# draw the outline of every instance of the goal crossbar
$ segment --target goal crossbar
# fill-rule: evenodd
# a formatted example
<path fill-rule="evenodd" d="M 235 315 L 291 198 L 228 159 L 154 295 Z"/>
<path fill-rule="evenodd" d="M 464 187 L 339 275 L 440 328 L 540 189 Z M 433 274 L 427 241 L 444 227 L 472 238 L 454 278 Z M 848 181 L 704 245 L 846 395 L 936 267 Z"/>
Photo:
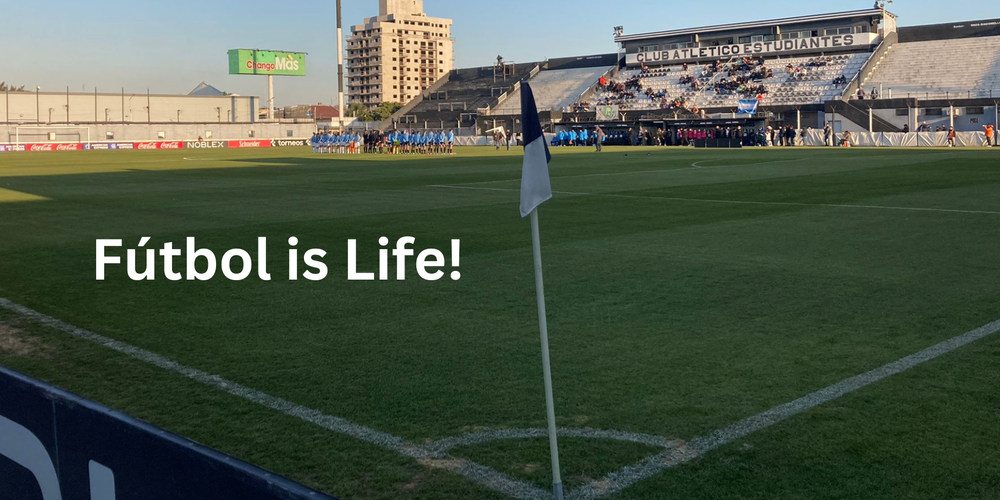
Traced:
<path fill-rule="evenodd" d="M 91 144 L 91 132 L 90 127 L 82 126 L 54 126 L 36 125 L 34 126 L 21 126 L 15 127 L 15 136 L 14 144 L 18 146 L 22 145 L 22 131 L 27 132 L 32 131 L 36 133 L 26 133 L 30 138 L 39 134 L 44 134 L 44 140 L 26 140 L 25 143 L 75 143 Z M 50 136 L 50 133 L 58 134 L 59 130 L 72 130 L 78 132 L 77 140 L 60 140 L 56 137 Z"/>

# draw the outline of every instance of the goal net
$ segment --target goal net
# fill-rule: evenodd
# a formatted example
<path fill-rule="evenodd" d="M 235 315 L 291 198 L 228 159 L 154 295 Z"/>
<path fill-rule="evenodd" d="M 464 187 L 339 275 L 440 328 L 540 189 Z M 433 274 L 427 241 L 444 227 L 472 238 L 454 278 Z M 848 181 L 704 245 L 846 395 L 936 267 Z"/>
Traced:
<path fill-rule="evenodd" d="M 10 138 L 15 145 L 32 144 L 45 144 L 74 143 L 89 144 L 91 140 L 89 127 L 63 126 L 49 126 L 40 125 L 36 126 L 21 126 L 15 128 L 14 137 Z"/>

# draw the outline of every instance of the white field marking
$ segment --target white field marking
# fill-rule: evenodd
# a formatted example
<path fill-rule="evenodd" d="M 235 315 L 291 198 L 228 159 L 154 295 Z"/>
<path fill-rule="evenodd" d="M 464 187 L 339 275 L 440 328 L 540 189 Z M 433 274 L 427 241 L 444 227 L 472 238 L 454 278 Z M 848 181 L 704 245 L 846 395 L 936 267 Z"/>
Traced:
<path fill-rule="evenodd" d="M 435 453 L 427 448 L 398 437 L 276 397 L 182 364 L 144 349 L 80 328 L 0 297 L 0 307 L 37 322 L 77 337 L 111 349 L 127 356 L 178 374 L 203 384 L 307 422 L 336 433 L 343 434 L 416 460 L 429 467 L 444 469 L 461 475 L 479 484 L 519 500 L 538 500 L 548 498 L 549 493 L 532 485 L 516 480 L 507 475 L 488 467 L 463 459 L 452 457 L 443 453 Z"/>
<path fill-rule="evenodd" d="M 602 479 L 579 488 L 567 497 L 573 500 L 590 500 L 614 494 L 644 479 L 697 458 L 711 451 L 726 445 L 806 411 L 834 400 L 952 352 L 962 347 L 1000 332 L 1000 319 L 921 351 L 865 373 L 846 379 L 793 401 L 775 407 L 718 430 L 708 435 L 690 440 L 688 449 L 668 450 L 616 471 Z"/>
<path fill-rule="evenodd" d="M 712 161 L 722 161 L 720 160 L 706 160 L 693 164 L 689 167 L 666 169 L 635 171 L 600 173 L 571 175 L 552 177 L 556 179 L 585 178 L 594 177 L 624 176 L 642 174 L 667 173 L 710 169 L 744 167 L 784 163 L 807 160 L 808 158 L 795 159 L 746 164 L 736 165 L 726 165 L 702 167 L 697 164 Z M 505 183 L 520 181 L 521 179 L 506 179 L 466 183 L 460 184 L 463 186 L 470 186 Z"/>
<path fill-rule="evenodd" d="M 865 209 L 876 210 L 905 211 L 951 213 L 966 214 L 1000 215 L 1000 211 L 972 210 L 937 208 L 915 207 L 908 207 L 881 205 L 835 204 L 784 202 L 746 201 L 736 200 L 704 199 L 673 197 L 626 195 L 610 193 L 594 193 L 559 191 L 553 191 L 553 194 L 558 194 L 574 196 L 590 196 L 647 200 L 658 200 L 697 203 L 749 205 L 778 206 L 820 207 L 829 208 Z M 430 185 L 429 187 L 436 188 L 499 191 L 516 192 L 520 189 L 485 188 L 463 185 Z"/>
<path fill-rule="evenodd" d="M 443 453 L 458 447 L 462 447 L 503 440 L 530 439 L 548 437 L 547 429 L 533 428 L 529 429 L 487 429 L 454 437 L 445 438 L 426 445 L 426 449 L 434 453 Z M 558 437 L 575 438 L 601 439 L 635 443 L 657 448 L 673 449 L 687 445 L 680 440 L 647 434 L 631 432 L 585 428 L 557 428 Z"/>
<path fill-rule="evenodd" d="M 799 158 L 797 159 L 782 160 L 765 162 L 744 164 L 732 165 L 709 166 L 705 167 L 701 166 L 702 163 L 717 161 L 723 161 L 721 160 L 704 160 L 697 162 L 691 164 L 692 169 L 703 169 L 726 168 L 745 167 L 763 165 L 787 163 L 807 160 L 809 158 Z M 691 170 L 689 169 L 681 169 L 684 170 Z"/>
<path fill-rule="evenodd" d="M 734 165 L 706 166 L 700 166 L 701 163 L 716 161 L 722 161 L 722 159 L 710 160 L 703 160 L 698 162 L 692 163 L 690 168 L 681 168 L 623 172 L 584 174 L 554 177 L 555 179 L 618 176 L 641 174 L 663 173 L 722 168 L 731 168 L 755 166 L 786 163 L 808 160 L 810 158 L 799 158 L 797 159 L 781 160 L 764 162 Z M 518 179 L 511 179 L 484 181 L 458 184 L 453 186 L 474 186 L 478 185 L 506 183 L 520 181 L 519 177 Z M 887 156 L 883 158 L 890 159 L 908 158 L 915 155 L 902 155 L 898 156 Z M 947 152 L 945 153 L 936 153 L 930 154 L 931 156 L 946 155 L 950 155 L 954 153 Z M 924 158 L 929 155 L 920 155 L 920 158 Z M 824 158 L 824 160 L 830 160 L 834 158 Z M 427 186 L 430 187 L 440 187 L 438 186 Z M 849 158 L 845 160 L 855 160 Z M 876 159 L 881 159 L 884 157 L 880 157 Z"/>
<path fill-rule="evenodd" d="M 181 364 L 146 350 L 79 328 L 0 297 L 0 307 L 79 338 L 90 341 L 137 359 L 329 430 L 346 435 L 414 459 L 426 466 L 450 471 L 517 500 L 548 500 L 550 493 L 481 464 L 447 455 L 446 451 L 459 446 L 472 445 L 504 439 L 519 439 L 543 437 L 547 434 L 544 429 L 521 429 L 484 431 L 422 445 L 293 403 Z M 999 332 L 1000 320 L 993 322 L 871 371 L 839 382 L 791 402 L 780 405 L 704 436 L 686 442 L 647 434 L 589 429 L 558 429 L 559 436 L 618 440 L 663 447 L 663 452 L 653 455 L 570 492 L 567 498 L 574 500 L 591 500 L 615 494 L 655 474 L 691 461 L 707 453 L 801 413 L 903 372 Z"/>

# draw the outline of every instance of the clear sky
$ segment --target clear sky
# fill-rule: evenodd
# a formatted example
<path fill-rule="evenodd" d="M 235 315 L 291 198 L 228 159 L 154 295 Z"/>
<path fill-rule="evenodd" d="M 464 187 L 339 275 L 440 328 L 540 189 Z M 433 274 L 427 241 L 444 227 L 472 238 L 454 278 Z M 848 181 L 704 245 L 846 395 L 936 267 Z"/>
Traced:
<path fill-rule="evenodd" d="M 239 0 L 175 0 L 166 2 L 143 0 L 33 0 L 3 2 L 0 12 L 0 43 L 3 47 L 0 81 L 52 90 L 120 91 L 123 86 L 130 92 L 187 93 L 203 80 L 225 91 L 247 95 L 266 95 L 266 77 L 228 76 L 227 49 L 254 48 L 308 52 L 306 78 L 276 77 L 276 101 L 279 106 L 331 101 L 336 95 L 335 0 Z M 611 28 L 623 24 L 626 34 L 868 8 L 874 1 L 730 0 L 693 1 L 677 0 L 498 0 L 424 0 L 425 10 L 430 16 L 453 18 L 457 67 L 490 65 L 499 53 L 511 62 L 530 62 L 548 58 L 615 52 Z M 968 0 L 896 0 L 889 9 L 899 15 L 902 26 L 982 19 L 999 16 L 1000 3 Z M 344 0 L 344 28 L 377 14 L 378 0 Z"/>

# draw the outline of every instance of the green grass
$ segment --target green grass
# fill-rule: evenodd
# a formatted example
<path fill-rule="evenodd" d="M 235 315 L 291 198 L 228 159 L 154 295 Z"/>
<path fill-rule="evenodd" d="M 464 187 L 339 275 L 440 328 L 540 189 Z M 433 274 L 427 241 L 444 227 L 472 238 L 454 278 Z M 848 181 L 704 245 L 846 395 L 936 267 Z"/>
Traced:
<path fill-rule="evenodd" d="M 520 155 L 472 148 L 448 158 L 318 156 L 299 149 L 266 150 L 0 154 L 0 297 L 260 390 L 418 443 L 462 434 L 476 428 L 544 428 L 545 422 L 528 223 L 517 215 Z M 1000 158 L 995 150 L 783 150 L 608 149 L 600 156 L 587 150 L 553 151 L 553 188 L 564 193 L 542 207 L 541 220 L 558 425 L 629 431 L 688 440 L 1000 318 L 1000 213 L 1000 201 Z M 992 337 L 790 420 L 626 489 L 619 498 L 1000 498 L 1000 367 L 1000 338 Z M 504 498 L 467 480 L 280 414 L 0 311 L 0 322 L 17 328 L 22 349 L 0 342 L 0 362 L 342 498 Z M 94 281 L 94 239 L 122 238 L 132 247 L 145 235 L 154 247 L 189 236 L 218 253 L 233 247 L 253 248 L 258 235 L 269 237 L 271 281 L 133 282 L 119 266 L 105 282 Z M 374 270 L 378 237 L 416 236 L 418 248 L 449 248 L 449 239 L 462 239 L 461 281 L 419 281 L 369 283 L 347 282 L 346 240 L 359 239 L 361 266 Z M 542 487 L 550 481 L 544 441 L 488 442 L 453 452 Z M 566 439 L 563 467 L 570 486 L 634 462 L 651 451 L 638 445 Z M 288 282 L 284 241 L 297 235 L 301 248 L 325 248 L 331 276 L 323 282 Z M 876 207 L 929 208 L 964 212 L 885 209 Z"/>

